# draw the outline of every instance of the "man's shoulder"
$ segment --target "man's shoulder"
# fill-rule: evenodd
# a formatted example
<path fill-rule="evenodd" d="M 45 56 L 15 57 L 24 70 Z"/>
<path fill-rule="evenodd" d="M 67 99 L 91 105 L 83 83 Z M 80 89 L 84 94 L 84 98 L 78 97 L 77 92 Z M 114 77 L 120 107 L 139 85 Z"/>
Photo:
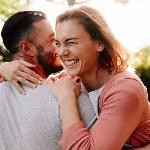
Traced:
<path fill-rule="evenodd" d="M 4 91 L 7 89 L 8 91 L 10 89 L 11 85 L 12 84 L 7 81 L 4 81 L 0 83 L 0 91 Z M 0 93 L 1 93 L 2 92 L 0 92 Z"/>
<path fill-rule="evenodd" d="M 32 96 L 30 97 L 37 97 L 38 99 L 38 96 L 43 97 L 51 97 L 52 95 L 50 91 L 49 86 L 47 82 L 45 82 L 41 85 L 39 85 L 35 88 L 31 88 L 27 86 L 23 85 L 21 85 L 22 87 L 26 92 L 27 93 L 26 96 L 28 97 Z M 0 83 L 0 95 L 12 95 L 16 97 L 16 96 L 18 97 L 22 97 L 23 95 L 19 93 L 19 92 L 14 85 L 7 81 L 3 81 L 5 82 Z"/>
<path fill-rule="evenodd" d="M 21 94 L 12 84 L 6 81 L 2 83 L 0 83 L 0 101 L 8 101 L 10 104 L 10 101 L 14 103 L 16 102 L 16 104 L 19 103 L 27 104 L 28 103 L 35 105 L 37 102 L 37 105 L 43 105 L 44 103 L 48 105 L 55 106 L 57 107 L 58 103 L 53 95 L 50 90 L 48 83 L 44 82 L 42 85 L 38 85 L 37 87 L 33 89 L 27 86 L 23 86 L 22 88 L 26 91 L 26 95 Z"/>
<path fill-rule="evenodd" d="M 10 83 L 6 81 L 2 82 L 0 84 L 0 109 L 2 112 L 2 106 L 5 106 L 6 98 L 7 100 L 9 96 L 10 98 L 10 92 L 11 94 L 10 90 L 11 92 L 10 87 Z"/>
<path fill-rule="evenodd" d="M 31 88 L 27 86 L 23 86 L 23 87 L 27 92 L 28 93 L 33 93 L 31 94 L 38 93 L 40 94 L 38 95 L 49 95 L 51 93 L 50 90 L 48 83 L 48 82 L 45 81 L 43 84 L 39 85 L 38 84 L 36 88 Z"/>
<path fill-rule="evenodd" d="M 49 86 L 47 82 L 45 82 L 41 85 L 38 85 L 37 87 L 33 89 L 25 85 L 19 85 L 23 87 L 22 88 L 28 91 L 39 91 L 40 89 L 41 93 L 43 90 L 45 92 L 49 90 Z M 6 90 L 10 90 L 14 92 L 15 91 L 17 91 L 16 87 L 11 83 L 7 81 L 4 81 L 0 83 L 0 90 L 5 91 Z"/>

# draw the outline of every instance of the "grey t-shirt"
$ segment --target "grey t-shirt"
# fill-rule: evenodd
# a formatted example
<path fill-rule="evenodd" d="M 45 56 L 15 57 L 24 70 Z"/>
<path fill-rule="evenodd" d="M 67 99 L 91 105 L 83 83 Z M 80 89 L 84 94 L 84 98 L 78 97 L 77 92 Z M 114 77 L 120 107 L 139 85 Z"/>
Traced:
<path fill-rule="evenodd" d="M 58 143 L 60 139 L 62 133 L 61 128 L 61 123 L 59 115 L 59 106 L 57 101 L 51 93 L 47 82 L 41 85 L 34 89 L 24 86 L 25 90 L 27 91 L 27 95 L 21 95 L 11 84 L 7 82 L 0 83 L 0 150 L 60 150 Z M 79 107 L 80 113 L 82 119 L 85 123 L 86 127 L 90 128 L 94 123 L 96 119 L 96 115 L 88 95 L 83 92 L 78 98 Z"/>

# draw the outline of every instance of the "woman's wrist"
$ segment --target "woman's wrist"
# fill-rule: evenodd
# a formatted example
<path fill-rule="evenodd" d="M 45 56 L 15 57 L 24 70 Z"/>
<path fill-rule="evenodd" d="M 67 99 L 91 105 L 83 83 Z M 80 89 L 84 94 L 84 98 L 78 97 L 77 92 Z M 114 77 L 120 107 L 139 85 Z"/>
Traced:
<path fill-rule="evenodd" d="M 65 105 L 69 103 L 67 102 L 71 103 L 69 102 L 74 103 L 76 103 L 76 97 L 74 93 L 75 92 L 69 91 L 68 92 L 64 92 L 64 94 L 60 94 L 60 96 L 58 93 L 57 97 L 60 105 Z M 72 99 L 71 100 L 71 101 L 68 100 Z"/>
<path fill-rule="evenodd" d="M 76 96 L 75 98 L 74 96 L 75 99 L 73 100 L 66 99 L 62 100 L 61 99 L 60 108 L 60 115 L 61 117 L 63 130 L 64 130 L 72 124 L 76 122 L 81 120 L 80 117 L 78 109 L 78 105 L 76 101 Z"/>

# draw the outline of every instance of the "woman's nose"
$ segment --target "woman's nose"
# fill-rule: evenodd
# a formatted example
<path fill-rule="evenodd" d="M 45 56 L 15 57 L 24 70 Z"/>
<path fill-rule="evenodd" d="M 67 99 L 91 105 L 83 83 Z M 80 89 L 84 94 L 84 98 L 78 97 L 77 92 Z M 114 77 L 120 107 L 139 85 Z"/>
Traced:
<path fill-rule="evenodd" d="M 62 46 L 61 48 L 57 48 L 57 54 L 61 56 L 66 55 L 70 54 L 69 53 L 69 51 L 67 47 Z"/>

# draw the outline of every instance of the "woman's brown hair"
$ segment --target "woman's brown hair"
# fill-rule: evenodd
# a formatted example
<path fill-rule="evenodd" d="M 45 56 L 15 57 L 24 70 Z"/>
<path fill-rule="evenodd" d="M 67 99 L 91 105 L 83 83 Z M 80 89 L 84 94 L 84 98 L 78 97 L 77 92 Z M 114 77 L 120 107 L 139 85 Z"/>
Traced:
<path fill-rule="evenodd" d="M 100 65 L 103 69 L 107 69 L 110 72 L 115 71 L 113 72 L 118 72 L 122 71 L 126 69 L 128 65 L 129 55 L 128 51 L 122 46 L 114 36 L 112 33 L 105 20 L 102 16 L 99 11 L 93 8 L 86 6 L 80 6 L 82 7 L 72 8 L 70 9 L 57 16 L 56 23 L 56 27 L 57 25 L 57 24 L 67 20 L 77 20 L 79 24 L 81 24 L 84 28 L 86 32 L 88 32 L 91 38 L 91 39 L 96 40 L 103 44 L 105 47 L 104 49 L 99 55 L 98 61 Z"/>

